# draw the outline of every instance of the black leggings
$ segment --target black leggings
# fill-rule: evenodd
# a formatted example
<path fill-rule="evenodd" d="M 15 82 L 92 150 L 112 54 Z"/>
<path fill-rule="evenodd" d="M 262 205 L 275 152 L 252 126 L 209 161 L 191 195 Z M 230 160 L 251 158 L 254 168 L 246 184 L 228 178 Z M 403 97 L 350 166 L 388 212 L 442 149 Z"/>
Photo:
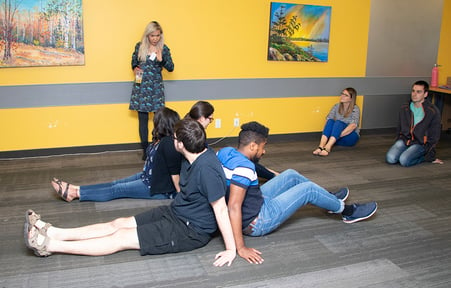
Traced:
<path fill-rule="evenodd" d="M 149 131 L 148 130 L 149 112 L 142 112 L 138 111 L 139 127 L 139 134 L 142 148 L 145 149 L 147 148 L 148 144 L 148 135 Z"/>

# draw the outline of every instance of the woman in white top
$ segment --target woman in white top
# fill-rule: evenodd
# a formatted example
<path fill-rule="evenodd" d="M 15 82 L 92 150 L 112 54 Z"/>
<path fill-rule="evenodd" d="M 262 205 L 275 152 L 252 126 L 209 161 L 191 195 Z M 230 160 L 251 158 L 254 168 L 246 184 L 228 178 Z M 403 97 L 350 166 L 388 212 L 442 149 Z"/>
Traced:
<path fill-rule="evenodd" d="M 319 145 L 313 152 L 314 155 L 324 156 L 328 156 L 331 150 L 334 145 L 347 146 L 353 146 L 359 141 L 359 133 L 360 110 L 356 103 L 357 92 L 354 88 L 348 87 L 341 92 L 340 98 L 340 102 L 334 105 L 330 111 L 326 119 L 326 123 L 324 127 Z"/>

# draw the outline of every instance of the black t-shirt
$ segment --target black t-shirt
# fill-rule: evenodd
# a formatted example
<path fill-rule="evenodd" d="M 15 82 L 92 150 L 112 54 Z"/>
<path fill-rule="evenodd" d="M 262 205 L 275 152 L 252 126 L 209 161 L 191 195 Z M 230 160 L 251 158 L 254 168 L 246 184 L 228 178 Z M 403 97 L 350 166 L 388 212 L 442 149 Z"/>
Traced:
<path fill-rule="evenodd" d="M 154 164 L 152 170 L 151 187 L 150 189 L 151 195 L 160 194 L 172 193 L 176 191 L 171 175 L 176 175 L 180 174 L 181 164 L 183 157 L 180 153 L 175 150 L 174 142 L 171 136 L 166 136 L 168 137 L 163 137 L 160 141 L 158 149 L 155 155 Z"/>
<path fill-rule="evenodd" d="M 217 230 L 217 225 L 215 216 L 212 208 L 210 204 L 225 196 L 226 188 L 226 182 L 224 172 L 220 163 L 212 149 L 209 148 L 204 152 L 191 164 L 185 159 L 182 162 L 182 166 L 180 176 L 180 182 L 181 192 L 177 194 L 174 200 L 171 204 L 174 214 L 184 222 L 188 222 L 193 225 L 196 231 L 211 234 Z"/>

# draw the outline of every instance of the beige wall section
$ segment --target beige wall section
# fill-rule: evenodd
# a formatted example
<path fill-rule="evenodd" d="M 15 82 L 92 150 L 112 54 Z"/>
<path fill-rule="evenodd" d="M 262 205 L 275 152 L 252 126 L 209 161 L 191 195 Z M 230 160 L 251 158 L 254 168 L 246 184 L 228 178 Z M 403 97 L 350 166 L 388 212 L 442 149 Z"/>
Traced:
<path fill-rule="evenodd" d="M 163 74 L 166 80 L 243 78 L 329 77 L 347 77 L 364 76 L 368 33 L 370 0 L 342 0 L 338 1 L 312 0 L 307 4 L 316 5 L 324 5 L 332 7 L 329 59 L 328 63 L 287 63 L 266 61 L 269 24 L 270 0 L 219 0 L 215 1 L 203 0 L 180 0 L 170 1 L 148 0 L 121 1 L 117 0 L 85 0 L 83 4 L 83 15 L 85 35 L 85 66 L 15 68 L 0 69 L 0 85 L 15 85 L 128 81 L 133 78 L 130 66 L 131 56 L 135 44 L 140 38 L 146 24 L 152 20 L 158 20 L 163 27 L 166 41 L 172 52 L 175 64 L 175 72 Z M 304 4 L 306 1 L 293 1 Z"/>
<path fill-rule="evenodd" d="M 439 85 L 443 85 L 447 83 L 447 77 L 451 77 L 451 36 L 450 38 L 451 32 L 451 0 L 444 0 L 443 12 L 440 39 L 440 44 L 438 54 L 437 63 L 443 66 L 439 68 Z"/>

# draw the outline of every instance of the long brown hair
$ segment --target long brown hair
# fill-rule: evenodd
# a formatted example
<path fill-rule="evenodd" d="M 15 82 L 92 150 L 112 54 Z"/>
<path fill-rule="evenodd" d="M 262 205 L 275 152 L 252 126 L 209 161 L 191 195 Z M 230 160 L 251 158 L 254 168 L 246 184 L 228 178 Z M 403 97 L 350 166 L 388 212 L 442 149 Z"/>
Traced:
<path fill-rule="evenodd" d="M 205 101 L 198 101 L 192 106 L 190 110 L 185 117 L 186 118 L 190 118 L 194 120 L 198 120 L 202 117 L 207 118 L 211 116 L 214 112 L 214 107 L 209 102 Z"/>
<path fill-rule="evenodd" d="M 345 117 L 349 117 L 351 114 L 354 108 L 356 102 L 357 92 L 354 88 L 350 87 L 343 89 L 343 91 L 347 91 L 349 94 L 351 98 L 351 102 L 350 102 L 348 107 L 345 111 L 344 105 L 341 101 L 338 110 L 339 114 L 343 115 Z"/>
<path fill-rule="evenodd" d="M 173 136 L 175 124 L 180 120 L 179 114 L 175 111 L 167 107 L 161 107 L 155 112 L 153 120 L 154 127 L 152 131 L 152 141 L 155 142 L 162 139 L 164 137 L 169 136 Z"/>

